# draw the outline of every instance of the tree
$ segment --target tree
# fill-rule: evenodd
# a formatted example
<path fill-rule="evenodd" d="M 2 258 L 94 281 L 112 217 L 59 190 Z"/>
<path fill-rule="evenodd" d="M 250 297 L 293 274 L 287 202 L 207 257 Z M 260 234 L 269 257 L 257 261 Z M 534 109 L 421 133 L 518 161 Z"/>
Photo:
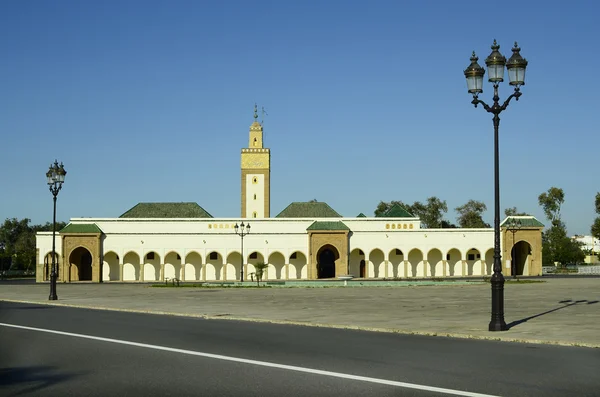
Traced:
<path fill-rule="evenodd" d="M 564 203 L 565 197 L 564 191 L 560 188 L 552 187 L 547 191 L 539 195 L 538 201 L 551 225 L 549 229 L 542 233 L 542 255 L 544 262 L 553 264 L 557 263 L 562 266 L 573 263 L 578 263 L 583 261 L 585 255 L 581 248 L 581 244 L 567 236 L 567 230 L 565 225 L 561 219 L 561 205 Z"/>
<path fill-rule="evenodd" d="M 487 206 L 482 202 L 473 200 L 469 200 L 466 204 L 455 208 L 455 210 L 458 214 L 457 220 L 459 227 L 464 228 L 488 228 L 491 226 L 483 221 L 482 214 L 487 210 Z"/>
<path fill-rule="evenodd" d="M 427 203 L 423 204 L 419 202 L 415 202 L 412 207 L 412 213 L 418 216 L 426 228 L 439 228 L 443 226 L 443 214 L 447 212 L 448 208 L 445 200 L 443 201 L 433 195 L 427 199 Z"/>
<path fill-rule="evenodd" d="M 375 211 L 375 216 L 382 216 L 391 208 L 395 205 L 400 205 L 416 217 L 419 217 L 424 227 L 429 228 L 439 228 L 450 224 L 442 219 L 444 215 L 448 210 L 447 205 L 445 200 L 441 200 L 437 197 L 433 196 L 428 198 L 425 204 L 418 201 L 415 202 L 411 205 L 403 203 L 402 201 L 380 202 Z"/>
<path fill-rule="evenodd" d="M 545 263 L 552 264 L 557 263 L 561 266 L 564 266 L 568 264 L 574 264 L 582 262 L 585 258 L 585 254 L 581 248 L 582 244 L 567 236 L 566 229 L 562 223 L 553 225 L 546 231 L 542 235 L 542 257 Z"/>
<path fill-rule="evenodd" d="M 19 220 L 16 217 L 11 219 L 6 219 L 0 228 L 0 255 L 6 260 L 10 257 L 11 268 L 22 269 L 31 265 L 35 260 L 35 234 L 29 225 L 30 219 L 26 218 Z"/>
<path fill-rule="evenodd" d="M 0 228 L 0 262 L 3 265 L 1 270 L 5 270 L 9 267 L 13 269 L 31 270 L 34 266 L 36 261 L 36 233 L 39 231 L 52 231 L 52 223 L 48 222 L 43 225 L 39 225 L 29 226 L 30 219 L 26 218 L 20 220 L 16 218 L 6 219 Z M 57 232 L 66 226 L 66 222 L 56 222 L 56 229 Z M 8 267 L 5 263 L 9 263 Z"/>
<path fill-rule="evenodd" d="M 518 207 L 509 207 L 511 208 L 506 208 L 504 212 L 506 217 L 515 216 L 527 216 L 531 214 L 528 214 L 523 212 L 519 212 L 517 208 Z"/>
<path fill-rule="evenodd" d="M 260 284 L 259 284 L 262 279 L 264 273 L 268 267 L 268 264 L 264 262 L 260 261 L 255 264 L 254 264 L 256 280 L 257 281 L 257 285 L 260 286 Z"/>
<path fill-rule="evenodd" d="M 553 225 L 561 223 L 561 206 L 564 202 L 565 197 L 563 189 L 554 187 L 551 187 L 548 191 L 543 193 L 539 195 L 538 200 L 539 205 L 541 206 L 547 218 Z"/>
<path fill-rule="evenodd" d="M 600 216 L 596 217 L 591 227 L 591 233 L 593 237 L 598 238 L 600 239 Z M 599 191 L 596 195 L 595 200 L 595 210 L 598 215 L 600 215 L 600 193 Z"/>

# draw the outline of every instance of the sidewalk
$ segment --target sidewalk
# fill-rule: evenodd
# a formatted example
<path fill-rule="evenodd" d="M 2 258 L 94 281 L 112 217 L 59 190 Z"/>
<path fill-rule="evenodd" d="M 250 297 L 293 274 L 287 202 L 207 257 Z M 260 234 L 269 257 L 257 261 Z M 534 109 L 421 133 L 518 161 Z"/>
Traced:
<path fill-rule="evenodd" d="M 141 284 L 57 284 L 59 301 L 48 302 L 49 284 L 22 285 L 6 282 L 0 283 L 0 300 L 151 313 L 322 326 L 416 334 L 596 347 L 600 347 L 600 278 L 552 278 L 540 283 L 505 284 L 505 319 L 510 328 L 507 332 L 487 332 L 491 307 L 491 292 L 489 284 L 455 285 L 448 283 L 441 285 L 389 287 L 281 288 L 156 288 Z"/>

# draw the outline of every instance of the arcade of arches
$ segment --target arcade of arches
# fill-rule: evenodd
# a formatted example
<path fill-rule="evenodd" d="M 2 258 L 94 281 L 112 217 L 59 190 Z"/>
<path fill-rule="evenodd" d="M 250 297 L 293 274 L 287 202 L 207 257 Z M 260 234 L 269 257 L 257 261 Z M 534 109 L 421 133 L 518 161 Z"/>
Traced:
<path fill-rule="evenodd" d="M 392 249 L 349 247 L 348 231 L 309 233 L 309 251 L 297 250 L 291 252 L 271 251 L 247 251 L 247 256 L 243 260 L 246 279 L 255 271 L 254 266 L 257 262 L 269 263 L 264 280 L 329 279 L 349 274 L 359 278 L 409 278 L 482 276 L 492 274 L 493 260 L 493 249 L 447 249 L 433 248 L 426 250 L 414 247 L 398 247 Z M 239 251 L 180 251 L 174 250 L 163 253 L 158 250 L 148 251 L 129 250 L 124 252 L 110 251 L 100 254 L 100 235 L 88 236 L 63 236 L 63 251 L 56 256 L 59 272 L 59 280 L 68 282 L 83 281 L 128 281 L 149 282 L 175 278 L 185 281 L 204 281 L 239 280 L 242 257 Z M 515 236 L 513 245 L 512 234 L 505 231 L 502 250 L 504 275 L 527 275 L 541 263 L 541 241 L 537 232 L 524 230 Z M 43 281 L 48 280 L 52 258 L 48 251 L 43 257 Z"/>

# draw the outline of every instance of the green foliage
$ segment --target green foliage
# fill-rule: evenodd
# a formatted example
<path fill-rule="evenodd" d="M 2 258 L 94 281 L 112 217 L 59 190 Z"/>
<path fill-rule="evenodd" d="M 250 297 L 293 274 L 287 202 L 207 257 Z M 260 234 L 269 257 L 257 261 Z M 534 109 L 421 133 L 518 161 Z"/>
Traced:
<path fill-rule="evenodd" d="M 591 233 L 593 237 L 598 238 L 600 239 L 600 216 L 596 217 L 591 227 Z M 596 213 L 600 215 L 600 192 L 598 192 L 595 197 L 595 209 Z"/>
<path fill-rule="evenodd" d="M 551 223 L 551 227 L 542 234 L 542 255 L 544 263 L 549 264 L 557 263 L 561 266 L 583 262 L 585 255 L 582 249 L 582 244 L 568 237 L 566 227 L 561 218 L 561 206 L 565 200 L 565 196 L 564 192 L 561 188 L 551 187 L 548 191 L 539 195 L 538 202 L 542 208 L 547 218 Z"/>
<path fill-rule="evenodd" d="M 268 264 L 261 261 L 260 261 L 255 264 L 254 264 L 256 280 L 257 281 L 257 285 L 260 286 L 260 284 L 259 284 L 263 277 L 264 273 L 268 267 Z"/>
<path fill-rule="evenodd" d="M 561 222 L 551 226 L 547 231 L 543 232 L 542 237 L 542 256 L 544 263 L 549 264 L 557 263 L 562 266 L 566 266 L 568 264 L 576 264 L 584 261 L 585 255 L 584 251 L 582 249 L 582 244 L 568 237 L 564 224 Z"/>
<path fill-rule="evenodd" d="M 36 225 L 30 226 L 30 219 L 26 218 L 20 220 L 16 218 L 6 219 L 0 227 L 0 270 L 8 270 L 8 268 L 15 270 L 23 270 L 30 271 L 35 269 L 36 255 L 36 239 L 35 234 L 39 231 L 52 231 L 52 223 L 48 222 L 44 225 Z M 57 222 L 56 227 L 57 231 L 67 225 L 63 222 Z"/>
<path fill-rule="evenodd" d="M 593 237 L 598 238 L 600 239 L 600 217 L 597 217 L 591 227 L 591 233 Z"/>
<path fill-rule="evenodd" d="M 564 202 L 565 196 L 563 189 L 554 187 L 552 187 L 548 189 L 548 191 L 543 193 L 539 195 L 538 200 L 539 205 L 541 206 L 547 218 L 553 225 L 561 222 L 561 206 Z"/>
<path fill-rule="evenodd" d="M 375 216 L 382 216 L 392 207 L 397 204 L 403 207 L 415 216 L 419 217 L 424 228 L 432 228 L 451 227 L 449 223 L 443 219 L 444 213 L 448 212 L 448 208 L 445 200 L 441 200 L 437 197 L 433 196 L 426 199 L 426 203 L 422 203 L 418 201 L 415 202 L 411 205 L 403 203 L 402 201 L 380 202 L 375 211 Z"/>
<path fill-rule="evenodd" d="M 482 202 L 473 200 L 469 200 L 466 204 L 455 208 L 455 210 L 458 214 L 457 220 L 460 227 L 463 228 L 488 228 L 491 226 L 483 221 L 482 214 L 487 210 L 487 206 Z"/>
<path fill-rule="evenodd" d="M 527 216 L 531 214 L 528 214 L 523 212 L 519 212 L 517 208 L 518 207 L 511 207 L 505 209 L 504 213 L 506 217 L 515 216 Z"/>

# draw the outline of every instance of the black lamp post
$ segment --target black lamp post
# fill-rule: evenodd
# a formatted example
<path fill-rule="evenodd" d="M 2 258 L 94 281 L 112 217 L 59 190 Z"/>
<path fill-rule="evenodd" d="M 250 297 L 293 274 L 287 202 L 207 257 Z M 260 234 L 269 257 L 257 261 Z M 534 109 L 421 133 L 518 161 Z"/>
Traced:
<path fill-rule="evenodd" d="M 493 114 L 494 134 L 494 176 L 495 198 L 494 231 L 494 257 L 493 274 L 491 278 L 492 302 L 491 320 L 489 324 L 489 331 L 501 331 L 508 330 L 504 318 L 504 278 L 502 274 L 502 267 L 500 249 L 500 221 L 499 168 L 498 134 L 500 118 L 499 114 L 506 109 L 512 97 L 518 100 L 521 95 L 520 86 L 525 84 L 524 78 L 527 62 L 520 54 L 520 49 L 516 42 L 512 50 L 513 54 L 508 61 L 499 51 L 500 47 L 494 39 L 491 54 L 486 58 L 485 62 L 488 68 L 488 81 L 493 83 L 494 93 L 492 106 L 488 105 L 477 97 L 483 90 L 483 78 L 485 71 L 477 62 L 478 58 L 473 51 L 470 64 L 464 72 L 467 82 L 468 90 L 473 96 L 472 104 L 476 107 L 480 103 L 486 111 Z M 500 82 L 504 80 L 504 71 L 505 65 L 508 72 L 509 84 L 514 86 L 514 93 L 509 96 L 502 105 L 499 104 L 498 87 Z"/>
<path fill-rule="evenodd" d="M 245 236 L 250 233 L 250 226 L 249 224 L 245 225 L 243 221 L 242 221 L 240 225 L 236 223 L 234 227 L 235 231 L 235 233 L 239 235 L 241 238 L 241 261 L 240 278 L 240 282 L 244 282 L 244 259 L 243 242 L 244 236 Z"/>
<path fill-rule="evenodd" d="M 53 223 L 52 246 L 51 278 L 49 301 L 50 300 L 57 300 L 56 285 L 58 272 L 56 260 L 55 245 L 56 221 L 56 206 L 57 196 L 62 187 L 67 173 L 62 163 L 59 165 L 57 161 L 55 160 L 54 164 L 51 164 L 47 173 L 46 173 L 49 189 L 53 196 Z"/>
<path fill-rule="evenodd" d="M 511 217 L 506 224 L 506 229 L 512 233 L 511 261 L 511 275 L 516 279 L 517 273 L 516 267 L 515 265 L 516 261 L 515 254 L 515 236 L 516 232 L 522 228 L 522 224 L 521 220 Z"/>

